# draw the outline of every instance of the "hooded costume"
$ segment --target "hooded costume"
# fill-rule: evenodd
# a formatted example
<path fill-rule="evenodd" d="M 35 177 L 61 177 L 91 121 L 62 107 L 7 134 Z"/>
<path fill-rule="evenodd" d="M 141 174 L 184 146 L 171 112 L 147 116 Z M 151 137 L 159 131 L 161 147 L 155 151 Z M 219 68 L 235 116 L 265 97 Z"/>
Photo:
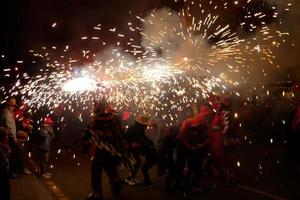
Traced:
<path fill-rule="evenodd" d="M 209 143 L 209 142 L 210 116 L 212 112 L 208 106 L 203 105 L 200 109 L 200 113 L 195 117 L 186 119 L 182 124 L 179 136 L 179 144 L 177 150 L 177 158 L 176 163 L 178 172 L 177 173 L 177 184 L 181 184 L 180 183 L 183 177 L 184 179 L 185 192 L 192 187 L 197 187 L 199 183 L 201 175 L 201 169 L 202 161 L 205 155 L 206 151 L 206 147 Z M 188 170 L 187 175 L 184 176 L 184 171 L 186 160 L 188 161 Z M 191 179 L 191 174 L 194 174 L 193 178 Z"/>
<path fill-rule="evenodd" d="M 105 104 L 101 102 L 96 105 L 94 111 L 94 115 L 91 117 L 90 122 L 88 129 L 85 134 L 85 142 L 93 146 L 93 155 L 94 155 L 91 168 L 91 175 L 92 193 L 87 199 L 103 199 L 102 184 L 102 171 L 105 170 L 110 180 L 113 195 L 118 195 L 121 189 L 121 183 L 119 175 L 117 168 L 122 164 L 128 167 L 128 160 L 126 154 L 125 144 L 122 136 L 123 132 L 120 119 L 110 110 L 105 110 Z"/>

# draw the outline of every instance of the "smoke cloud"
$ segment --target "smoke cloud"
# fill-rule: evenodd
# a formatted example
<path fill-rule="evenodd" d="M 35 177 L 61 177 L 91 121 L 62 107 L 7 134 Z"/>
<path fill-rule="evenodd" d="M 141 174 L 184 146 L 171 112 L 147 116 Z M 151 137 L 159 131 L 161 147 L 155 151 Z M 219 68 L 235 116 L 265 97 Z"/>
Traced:
<path fill-rule="evenodd" d="M 300 76 L 300 67 L 299 69 L 300 61 L 299 57 L 300 47 L 300 9 L 300 2 L 297 0 L 291 0 L 287 1 L 283 0 L 269 0 L 269 2 L 277 6 L 281 16 L 282 16 L 282 23 L 284 31 L 288 32 L 290 33 L 290 37 L 282 47 L 283 47 L 276 52 L 276 55 L 279 59 L 280 65 L 286 69 L 286 73 L 290 74 L 292 79 L 299 80 Z"/>
<path fill-rule="evenodd" d="M 142 46 L 147 50 L 152 51 L 154 50 L 156 55 L 165 58 L 173 63 L 179 63 L 184 64 L 186 58 L 191 65 L 197 65 L 201 70 L 197 70 L 198 75 L 205 77 L 208 76 L 218 76 L 222 73 L 226 75 L 228 79 L 236 80 L 240 82 L 246 81 L 245 83 L 253 84 L 253 82 L 262 83 L 272 82 L 286 79 L 288 73 L 292 74 L 296 74 L 300 60 L 297 55 L 300 49 L 299 44 L 300 26 L 300 5 L 296 0 L 292 0 L 288 2 L 284 0 L 269 0 L 266 2 L 275 8 L 278 15 L 278 19 L 267 25 L 270 29 L 270 32 L 274 33 L 274 42 L 278 38 L 279 32 L 284 33 L 290 33 L 290 36 L 284 35 L 280 38 L 281 42 L 276 44 L 280 47 L 270 49 L 275 59 L 270 62 L 265 59 L 259 58 L 261 52 L 253 51 L 252 54 L 241 55 L 245 61 L 243 65 L 231 70 L 228 66 L 236 66 L 234 58 L 225 60 L 216 61 L 212 67 L 208 55 L 213 51 L 212 45 L 205 39 L 203 39 L 203 33 L 190 33 L 184 32 L 187 27 L 184 20 L 174 11 L 164 8 L 151 13 L 144 18 L 143 29 Z M 240 38 L 246 40 L 240 50 L 244 51 L 270 45 L 273 40 L 265 41 L 263 35 L 258 31 L 262 28 L 260 26 L 254 35 L 242 37 L 239 30 L 235 30 L 239 35 Z M 193 45 L 181 35 L 187 35 L 190 34 L 190 39 L 194 41 L 199 41 L 197 45 Z M 210 74 L 206 73 L 209 69 Z"/>

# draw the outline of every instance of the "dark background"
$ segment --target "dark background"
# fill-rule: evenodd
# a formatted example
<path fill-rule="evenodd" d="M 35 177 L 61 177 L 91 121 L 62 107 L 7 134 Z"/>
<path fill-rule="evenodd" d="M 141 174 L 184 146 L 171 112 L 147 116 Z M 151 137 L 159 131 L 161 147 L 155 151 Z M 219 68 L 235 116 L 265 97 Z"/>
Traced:
<path fill-rule="evenodd" d="M 1 21 L 0 53 L 6 55 L 6 59 L 13 63 L 17 59 L 21 59 L 29 49 L 52 45 L 56 46 L 65 45 L 69 45 L 78 48 L 83 46 L 88 46 L 91 44 L 80 44 L 80 36 L 91 36 L 95 33 L 94 26 L 101 24 L 104 30 L 115 27 L 126 35 L 127 27 L 127 23 L 137 21 L 135 15 L 144 16 L 152 10 L 167 7 L 178 10 L 184 7 L 184 2 L 175 3 L 174 0 L 109 0 L 107 1 L 101 0 L 11 0 L 1 1 L 0 9 Z M 231 6 L 227 6 L 232 10 L 225 11 L 228 13 L 222 13 L 222 9 L 217 11 L 222 16 L 227 15 L 225 19 L 235 26 L 239 23 L 239 16 L 240 18 L 244 15 L 241 4 L 235 8 Z M 252 7 L 265 7 L 264 10 L 271 8 L 265 0 L 255 0 Z M 110 36 L 109 32 L 101 31 L 100 36 L 105 40 L 113 43 L 113 39 L 110 40 Z M 213 1 L 218 3 L 221 9 L 225 1 Z M 204 9 L 209 1 L 202 1 Z M 50 26 L 56 21 L 57 25 L 54 29 Z M 197 16 L 198 10 L 194 10 L 193 15 Z M 233 0 L 227 0 L 233 4 Z"/>
<path fill-rule="evenodd" d="M 107 1 L 99 0 L 28 0 L 21 1 L 11 0 L 9 1 L 3 1 L 0 6 L 1 33 L 0 44 L 0 50 L 1 54 L 5 54 L 7 59 L 13 62 L 23 56 L 29 49 L 49 45 L 64 45 L 71 44 L 76 46 L 81 36 L 88 36 L 93 34 L 93 27 L 101 23 L 103 29 L 116 27 L 124 30 L 129 20 L 137 15 L 144 15 L 154 8 L 159 8 L 165 6 L 176 8 L 172 0 L 145 0 L 141 1 L 137 0 L 111 0 Z M 106 40 L 109 40 L 109 35 L 102 30 L 101 33 Z M 57 27 L 53 29 L 51 26 L 56 21 Z"/>
<path fill-rule="evenodd" d="M 6 0 L 0 2 L 0 22 L 1 26 L 0 37 L 0 56 L 4 54 L 5 58 L 0 57 L 0 68 L 13 68 L 17 67 L 20 71 L 36 72 L 41 65 L 39 64 L 32 64 L 32 57 L 28 50 L 31 49 L 41 49 L 42 46 L 50 47 L 55 45 L 59 50 L 69 44 L 71 50 L 69 57 L 78 58 L 82 57 L 82 49 L 92 50 L 95 52 L 100 52 L 111 44 L 115 44 L 120 38 L 115 38 L 107 29 L 116 27 L 119 33 L 126 35 L 125 39 L 131 37 L 138 41 L 140 37 L 138 32 L 129 32 L 127 22 L 139 23 L 135 16 L 145 17 L 152 10 L 167 7 L 177 11 L 185 7 L 183 0 L 178 0 L 176 4 L 173 0 L 69 0 Z M 284 15 L 286 21 L 284 23 L 285 31 L 292 32 L 291 41 L 295 40 L 296 47 L 292 47 L 290 43 L 284 47 L 284 51 L 280 51 L 277 56 L 281 56 L 279 63 L 283 65 L 290 74 L 296 74 L 300 62 L 297 55 L 297 34 L 299 30 L 298 10 L 299 4 L 295 3 L 293 13 Z M 239 5 L 235 6 L 228 6 L 228 10 L 223 9 L 224 2 L 234 4 L 234 0 L 214 0 L 213 3 L 218 5 L 220 9 L 216 11 L 220 16 L 224 23 L 230 23 L 233 29 L 237 29 L 241 21 L 245 21 L 244 16 L 247 11 L 241 3 L 247 1 L 240 1 Z M 276 3 L 287 4 L 284 0 L 252 0 L 251 5 L 247 5 L 248 9 L 253 10 L 261 10 L 268 15 L 266 22 L 269 24 L 277 20 L 271 17 L 274 11 L 270 8 Z M 80 39 L 83 36 L 98 36 L 100 39 L 98 43 L 87 40 L 84 41 Z M 246 25 L 242 31 L 243 37 L 247 37 L 256 33 L 249 31 Z M 200 10 L 195 6 L 191 11 L 194 16 L 200 15 Z M 204 9 L 208 9 L 209 0 L 201 1 Z M 100 23 L 103 30 L 97 31 L 92 28 Z M 3 72 L 1 69 L 0 74 L 2 85 L 8 81 L 3 79 Z M 259 25 L 259 23 L 249 19 L 249 24 Z M 99 43 L 104 40 L 108 45 L 104 46 Z M 25 64 L 19 64 L 15 62 L 21 59 Z M 56 28 L 51 27 L 53 23 L 57 23 Z M 214 40 L 209 42 L 217 42 L 218 38 Z"/>

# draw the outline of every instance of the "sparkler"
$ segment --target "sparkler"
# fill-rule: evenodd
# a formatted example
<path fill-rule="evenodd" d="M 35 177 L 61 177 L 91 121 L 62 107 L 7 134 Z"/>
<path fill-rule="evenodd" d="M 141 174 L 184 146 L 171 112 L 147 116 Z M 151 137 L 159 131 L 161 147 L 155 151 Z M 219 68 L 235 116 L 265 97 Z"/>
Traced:
<path fill-rule="evenodd" d="M 273 54 L 273 49 L 279 47 L 288 34 L 271 28 L 267 24 L 265 20 L 269 14 L 261 10 L 254 10 L 250 8 L 252 1 L 242 2 L 237 1 L 233 3 L 225 2 L 222 6 L 216 1 L 210 1 L 207 6 L 192 1 L 186 3 L 185 8 L 177 12 L 168 9 L 154 10 L 147 17 L 136 16 L 138 23 L 130 22 L 128 28 L 130 32 L 139 32 L 143 38 L 141 43 L 122 33 L 116 28 L 109 28 L 110 33 L 121 39 L 127 38 L 129 42 L 123 45 L 129 47 L 123 51 L 120 47 L 122 42 L 117 40 L 117 48 L 113 47 L 99 54 L 90 50 L 82 50 L 82 58 L 93 58 L 93 62 L 87 64 L 78 70 L 77 64 L 81 58 L 72 58 L 67 56 L 67 52 L 72 50 L 68 44 L 61 52 L 57 47 L 43 47 L 39 50 L 29 50 L 35 57 L 42 58 L 47 62 L 38 75 L 31 77 L 27 74 L 20 74 L 16 83 L 8 92 L 14 94 L 21 94 L 23 100 L 31 109 L 35 111 L 45 106 L 49 108 L 51 113 L 61 104 L 65 104 L 65 109 L 82 111 L 90 109 L 91 102 L 95 99 L 99 100 L 104 98 L 119 110 L 127 110 L 134 111 L 134 114 L 143 112 L 153 116 L 160 116 L 167 125 L 172 125 L 179 117 L 179 113 L 205 97 L 216 89 L 222 93 L 247 83 L 259 69 L 265 77 L 268 73 L 257 65 L 275 65 L 276 58 Z M 241 6 L 245 12 L 238 29 L 223 19 L 222 13 L 232 6 L 236 7 Z M 90 40 L 98 43 L 101 37 L 96 36 L 82 36 L 80 40 Z M 245 38 L 239 31 L 243 29 L 256 33 Z M 104 31 L 100 24 L 92 28 L 97 31 Z M 201 14 L 193 15 L 193 9 L 201 10 Z M 60 56 L 52 57 L 53 51 L 59 52 Z M 235 95 L 240 96 L 239 91 L 233 91 Z M 274 11 L 273 19 L 279 15 Z M 56 28 L 56 23 L 52 23 L 52 28 Z M 101 41 L 104 46 L 107 41 Z M 9 69 L 3 70 L 9 74 Z"/>

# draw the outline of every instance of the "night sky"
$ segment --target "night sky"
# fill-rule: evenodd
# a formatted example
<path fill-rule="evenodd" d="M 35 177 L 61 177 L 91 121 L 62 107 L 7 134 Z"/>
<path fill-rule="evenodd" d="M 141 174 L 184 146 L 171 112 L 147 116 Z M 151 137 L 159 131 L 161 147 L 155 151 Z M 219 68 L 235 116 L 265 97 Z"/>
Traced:
<path fill-rule="evenodd" d="M 88 43 L 84 43 L 79 39 L 83 36 L 91 36 L 95 34 L 94 26 L 101 24 L 104 30 L 115 27 L 123 34 L 128 36 L 127 22 L 137 21 L 135 16 L 146 16 L 151 10 L 166 7 L 176 10 L 178 10 L 182 7 L 183 3 L 174 4 L 174 0 L 112 0 L 106 1 L 102 0 L 23 0 L 12 0 L 10 1 L 1 2 L 0 11 L 1 28 L 0 37 L 0 55 L 4 54 L 6 58 L 5 64 L 14 64 L 16 60 L 25 60 L 29 49 L 39 48 L 42 46 L 61 46 L 70 45 L 72 49 L 79 52 L 83 48 L 89 48 L 95 51 L 102 50 L 102 46 Z M 230 10 L 225 13 L 220 12 L 223 18 L 233 24 L 239 24 L 238 17 L 243 15 L 239 15 L 240 9 Z M 111 44 L 115 43 L 115 38 L 112 38 L 110 32 L 101 31 L 96 33 L 102 39 Z M 268 9 L 274 1 L 268 0 L 255 0 L 252 2 L 258 2 L 259 5 L 263 5 Z M 291 61 L 283 58 L 285 64 L 290 61 L 295 69 L 300 59 Z M 298 26 L 294 26 L 287 25 L 292 31 L 297 30 Z M 136 35 L 130 35 L 135 39 L 140 37 L 136 32 Z M 58 23 L 54 30 L 51 26 L 54 23 Z M 295 54 L 296 50 L 293 50 L 292 56 L 297 57 Z M 195 10 L 193 14 L 196 15 L 200 11 Z M 220 6 L 224 1 L 220 0 Z M 246 32 L 245 37 L 250 34 Z M 207 3 L 208 1 L 201 1 Z M 275 0 L 281 2 L 281 0 Z"/>
<path fill-rule="evenodd" d="M 78 40 L 81 36 L 93 34 L 93 25 L 101 24 L 104 29 L 117 27 L 121 32 L 126 30 L 127 22 L 136 20 L 135 15 L 144 16 L 152 10 L 167 7 L 177 10 L 181 8 L 182 3 L 175 4 L 173 0 L 111 0 L 107 1 L 91 0 L 87 1 L 83 0 L 29 0 L 25 1 L 9 1 L 1 5 L 1 22 L 2 26 L 1 37 L 1 53 L 7 54 L 16 58 L 29 49 L 46 45 L 62 45 L 71 44 L 76 46 Z M 103 31 L 102 33 L 105 40 L 109 40 L 110 34 Z M 239 10 L 229 12 L 234 19 Z M 57 27 L 52 30 L 51 25 L 56 21 Z M 197 15 L 197 9 L 193 14 Z M 220 1 L 221 6 L 224 1 Z"/>
<path fill-rule="evenodd" d="M 39 47 L 45 45 L 65 45 L 70 43 L 76 45 L 79 38 L 83 35 L 88 35 L 93 33 L 93 25 L 101 24 L 103 28 L 111 28 L 116 27 L 121 30 L 125 28 L 129 20 L 137 15 L 144 15 L 154 8 L 158 8 L 166 6 L 175 8 L 171 0 L 164 1 L 156 0 L 145 0 L 141 1 L 133 0 L 111 0 L 107 1 L 91 0 L 88 1 L 84 0 L 29 0 L 25 1 L 9 1 L 1 5 L 1 53 L 8 55 L 13 59 L 16 59 L 30 48 Z M 57 27 L 52 30 L 51 25 L 56 21 Z M 109 40 L 109 34 L 102 36 Z"/>

